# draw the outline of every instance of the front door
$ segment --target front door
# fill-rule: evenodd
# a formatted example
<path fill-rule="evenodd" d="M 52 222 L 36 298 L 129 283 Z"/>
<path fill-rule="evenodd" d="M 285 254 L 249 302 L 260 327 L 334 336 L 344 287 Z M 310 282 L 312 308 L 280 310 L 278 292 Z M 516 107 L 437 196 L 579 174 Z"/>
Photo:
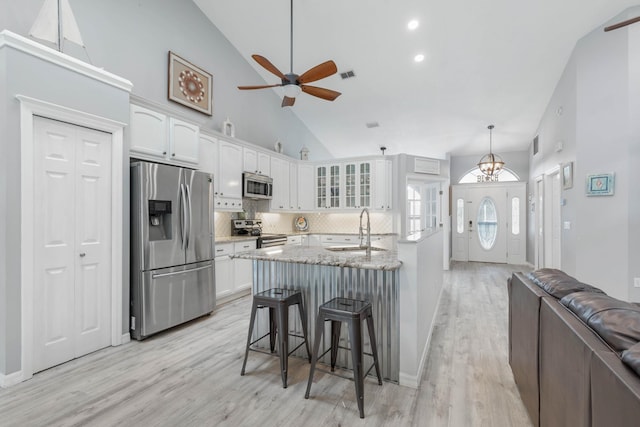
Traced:
<path fill-rule="evenodd" d="M 34 309 L 34 340 L 33 371 L 36 372 L 110 345 L 111 339 L 111 161 L 110 134 L 39 117 L 34 117 L 35 166 L 34 170 L 35 264 Z"/>
<path fill-rule="evenodd" d="M 525 201 L 526 183 L 496 183 L 494 184 L 470 184 L 454 185 L 452 189 L 452 205 L 453 213 L 452 236 L 452 259 L 459 261 L 469 261 L 522 264 L 526 261 L 525 220 Z"/>

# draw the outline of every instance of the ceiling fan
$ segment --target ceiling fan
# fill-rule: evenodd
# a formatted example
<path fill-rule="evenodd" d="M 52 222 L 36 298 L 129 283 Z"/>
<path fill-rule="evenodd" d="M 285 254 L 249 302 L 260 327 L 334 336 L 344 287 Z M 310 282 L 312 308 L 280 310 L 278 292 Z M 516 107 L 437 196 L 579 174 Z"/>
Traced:
<path fill-rule="evenodd" d="M 313 96 L 330 101 L 335 100 L 342 93 L 335 91 L 319 87 L 306 85 L 312 82 L 331 76 L 337 72 L 336 64 L 331 60 L 325 62 L 318 65 L 300 75 L 293 73 L 293 0 L 291 0 L 291 13 L 290 20 L 291 24 L 290 39 L 290 73 L 284 74 L 267 59 L 265 57 L 255 54 L 251 55 L 253 59 L 264 68 L 281 79 L 281 83 L 272 85 L 244 86 L 238 86 L 238 89 L 243 90 L 261 89 L 275 87 L 283 87 L 285 92 L 281 107 L 293 106 L 295 102 L 295 98 L 301 91 Z"/>

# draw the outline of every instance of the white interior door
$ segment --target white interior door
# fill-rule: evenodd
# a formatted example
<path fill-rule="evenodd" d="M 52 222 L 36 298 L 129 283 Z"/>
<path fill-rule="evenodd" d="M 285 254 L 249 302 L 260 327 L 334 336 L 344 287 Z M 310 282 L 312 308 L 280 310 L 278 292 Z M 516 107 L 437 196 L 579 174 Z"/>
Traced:
<path fill-rule="evenodd" d="M 467 193 L 468 197 L 467 212 L 467 222 L 469 226 L 469 261 L 501 263 L 506 263 L 507 241 L 507 193 L 504 187 L 484 187 L 470 189 Z"/>
<path fill-rule="evenodd" d="M 52 120 L 34 117 L 35 155 L 34 176 L 35 252 L 34 324 L 33 373 L 110 345 L 111 321 L 110 293 L 111 285 L 111 205 L 111 170 L 110 135 Z"/>

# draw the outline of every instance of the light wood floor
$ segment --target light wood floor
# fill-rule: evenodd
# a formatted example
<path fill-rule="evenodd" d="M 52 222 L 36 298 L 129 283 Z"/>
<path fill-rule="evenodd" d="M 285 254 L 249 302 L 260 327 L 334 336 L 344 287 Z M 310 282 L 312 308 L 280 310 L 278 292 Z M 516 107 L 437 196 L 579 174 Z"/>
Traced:
<path fill-rule="evenodd" d="M 531 426 L 515 385 L 508 363 L 507 340 L 507 299 L 506 282 L 512 271 L 523 271 L 526 267 L 473 263 L 455 263 L 445 275 L 443 294 L 429 356 L 419 391 L 387 383 L 380 387 L 375 380 L 367 379 L 365 386 L 365 420 L 359 419 L 353 382 L 317 372 L 309 400 L 303 399 L 310 365 L 304 360 L 290 359 L 289 388 L 282 389 L 277 358 L 253 352 L 249 356 L 246 376 L 240 377 L 250 307 L 250 297 L 244 297 L 219 307 L 213 315 L 146 340 L 103 350 L 37 374 L 30 380 L 7 389 L 0 389 L 0 426 L 113 426 L 358 426 Z"/>

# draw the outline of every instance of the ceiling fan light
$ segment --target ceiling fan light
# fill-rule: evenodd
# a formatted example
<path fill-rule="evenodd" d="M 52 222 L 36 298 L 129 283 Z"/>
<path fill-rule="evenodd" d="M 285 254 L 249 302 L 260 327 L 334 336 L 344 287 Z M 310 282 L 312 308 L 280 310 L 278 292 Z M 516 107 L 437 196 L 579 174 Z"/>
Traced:
<path fill-rule="evenodd" d="M 283 92 L 284 96 L 286 96 L 290 98 L 296 98 L 301 92 L 301 87 L 295 84 L 288 84 L 283 86 Z"/>

